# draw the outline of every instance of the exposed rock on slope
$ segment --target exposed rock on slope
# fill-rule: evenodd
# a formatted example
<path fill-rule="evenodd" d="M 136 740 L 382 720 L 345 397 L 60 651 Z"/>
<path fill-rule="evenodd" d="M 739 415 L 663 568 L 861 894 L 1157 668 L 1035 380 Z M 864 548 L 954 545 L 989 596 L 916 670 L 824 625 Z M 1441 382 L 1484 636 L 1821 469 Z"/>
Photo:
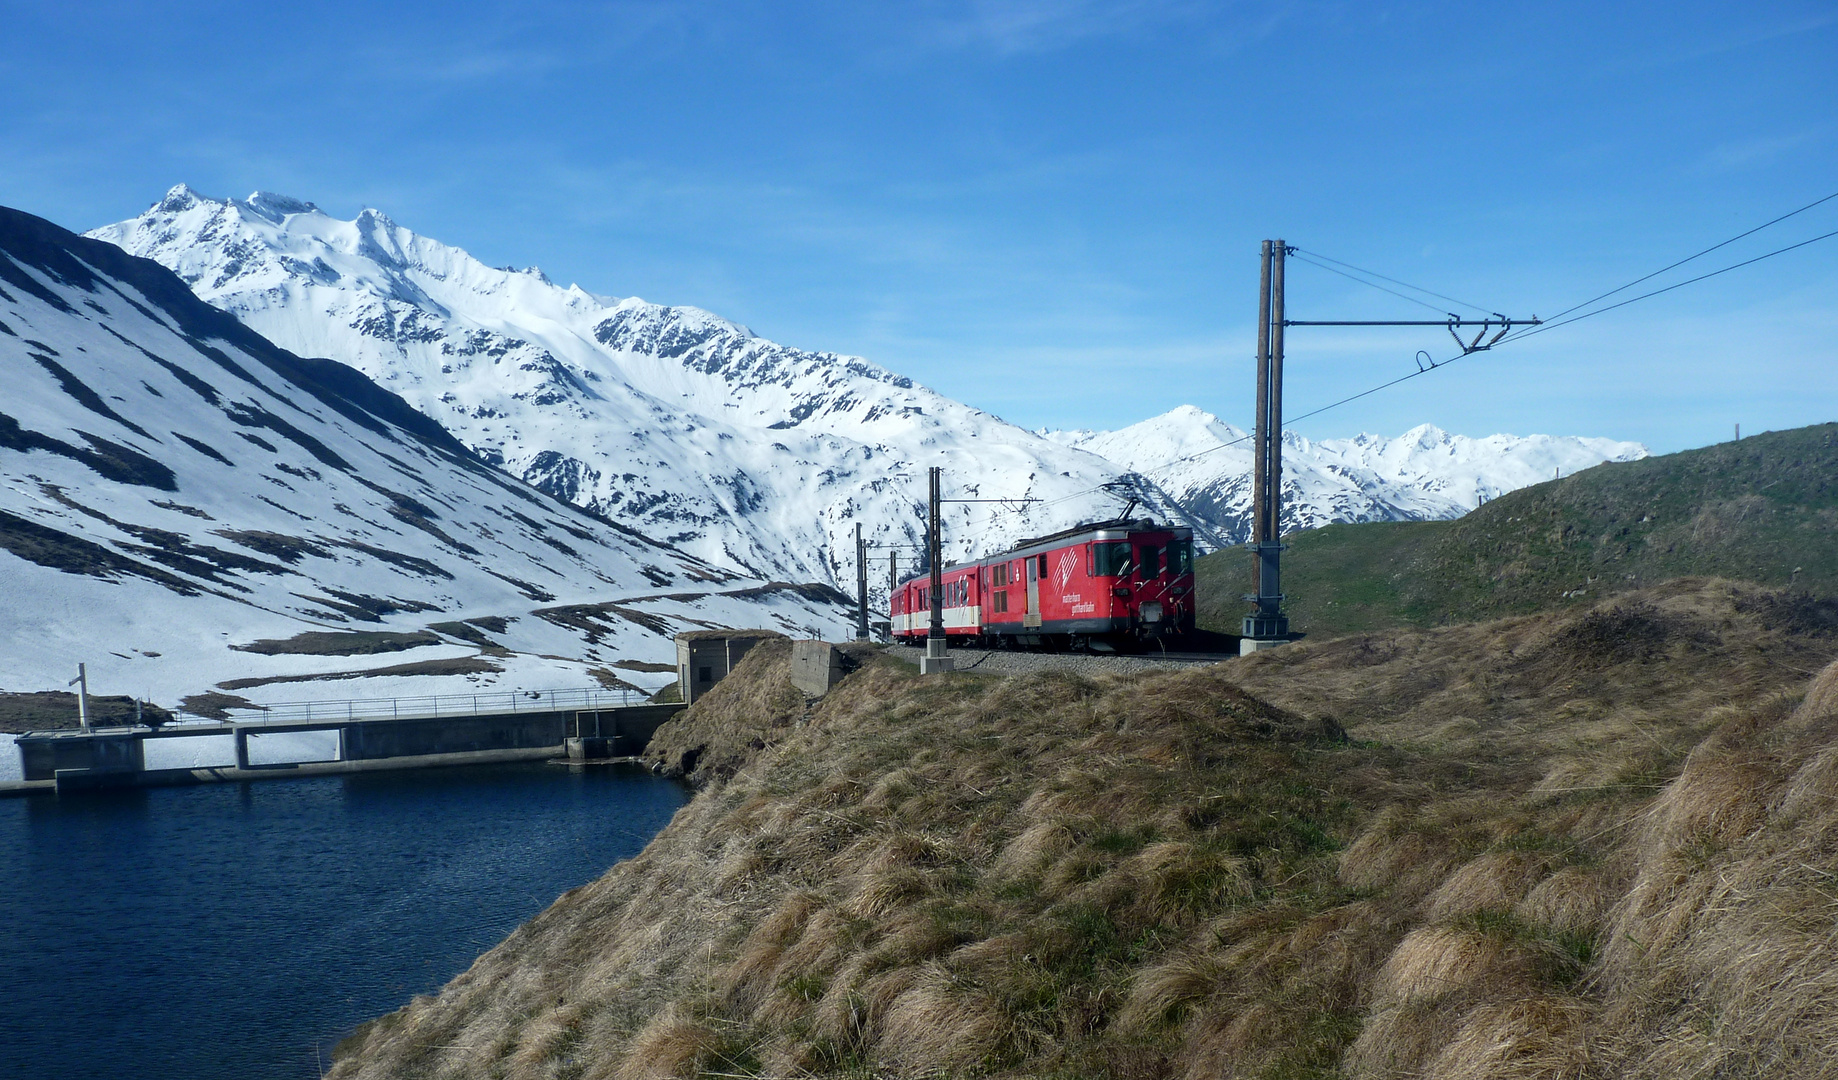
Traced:
<path fill-rule="evenodd" d="M 1213 668 L 1090 680 L 1065 675 L 916 677 L 885 661 L 862 668 L 726 781 L 706 788 L 641 856 L 561 899 L 441 991 L 369 1026 L 342 1047 L 334 1076 L 1061 1075 L 1088 1077 L 1837 1075 L 1838 932 L 1828 881 L 1838 820 L 1832 765 L 1838 666 L 1804 692 L 1805 674 L 1838 654 L 1838 634 L 1799 632 L 1766 616 L 1768 592 L 1716 582 L 1682 582 L 1588 611 L 1289 648 Z M 788 673 L 776 660 L 743 673 L 774 684 Z"/>

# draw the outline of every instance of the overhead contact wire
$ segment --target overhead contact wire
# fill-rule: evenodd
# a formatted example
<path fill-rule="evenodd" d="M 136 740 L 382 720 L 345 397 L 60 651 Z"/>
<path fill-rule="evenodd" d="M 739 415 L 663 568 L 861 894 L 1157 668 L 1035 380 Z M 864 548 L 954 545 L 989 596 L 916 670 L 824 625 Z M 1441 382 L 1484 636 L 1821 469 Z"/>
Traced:
<path fill-rule="evenodd" d="M 1594 304 L 1728 245 L 1834 199 L 1838 199 L 1838 190 L 1803 206 L 1716 244 L 1662 268 L 1558 313 L 1546 322 L 1553 321 Z"/>
<path fill-rule="evenodd" d="M 1838 235 L 1838 229 L 1834 231 L 1777 249 L 1741 262 L 1600 308 L 1558 321 L 1549 321 L 1508 337 L 1503 341 L 1513 341 L 1551 329 L 1571 324 L 1681 287 L 1708 279 Z"/>
<path fill-rule="evenodd" d="M 1499 345 L 1569 324 L 1741 268 L 1838 235 L 1838 229 L 1713 271 L 1570 318 L 1563 317 L 1689 262 L 1838 197 L 1838 191 L 1828 195 L 1585 302 L 1564 310 L 1549 320 L 1503 339 Z M 1471 354 L 1463 352 L 1285 420 L 1285 425 L 1318 415 L 1431 372 Z M 1252 439 L 1252 433 L 1203 450 L 1149 467 L 1151 471 L 1181 464 Z M 1314 256 L 1446 300 L 1482 311 L 1489 310 L 1323 256 Z M 1040 503 L 1043 508 L 1104 490 L 1109 485 L 1099 485 Z M 1369 282 L 1362 283 L 1415 303 L 1424 303 Z M 1304 259 L 1321 268 L 1359 282 L 1352 275 Z M 1147 479 L 1144 470 L 1130 470 Z"/>

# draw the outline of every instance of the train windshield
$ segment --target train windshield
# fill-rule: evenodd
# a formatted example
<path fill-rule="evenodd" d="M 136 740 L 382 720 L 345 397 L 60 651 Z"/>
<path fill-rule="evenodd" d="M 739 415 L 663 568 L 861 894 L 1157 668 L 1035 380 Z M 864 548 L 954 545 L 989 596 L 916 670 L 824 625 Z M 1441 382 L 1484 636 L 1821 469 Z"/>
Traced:
<path fill-rule="evenodd" d="M 1190 538 L 1177 538 L 1171 540 L 1168 550 L 1169 569 L 1172 576 L 1183 576 L 1192 572 L 1192 542 Z"/>
<path fill-rule="evenodd" d="M 1098 542 L 1093 545 L 1092 571 L 1095 576 L 1112 577 L 1124 574 L 1130 564 L 1129 544 L 1125 542 Z"/>

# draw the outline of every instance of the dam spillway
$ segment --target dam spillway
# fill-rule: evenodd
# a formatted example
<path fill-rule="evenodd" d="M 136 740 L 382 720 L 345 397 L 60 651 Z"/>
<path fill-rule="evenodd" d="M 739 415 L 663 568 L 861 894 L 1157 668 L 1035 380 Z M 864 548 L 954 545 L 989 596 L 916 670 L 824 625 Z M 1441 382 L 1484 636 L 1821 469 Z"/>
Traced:
<path fill-rule="evenodd" d="M 653 704 L 630 692 L 593 689 L 434 698 L 302 703 L 265 708 L 260 718 L 183 721 L 155 728 L 146 726 L 29 732 L 14 740 L 22 780 L 0 783 L 0 794 L 237 781 L 333 773 L 550 759 L 593 760 L 640 753 L 658 726 L 684 708 L 678 704 Z"/>

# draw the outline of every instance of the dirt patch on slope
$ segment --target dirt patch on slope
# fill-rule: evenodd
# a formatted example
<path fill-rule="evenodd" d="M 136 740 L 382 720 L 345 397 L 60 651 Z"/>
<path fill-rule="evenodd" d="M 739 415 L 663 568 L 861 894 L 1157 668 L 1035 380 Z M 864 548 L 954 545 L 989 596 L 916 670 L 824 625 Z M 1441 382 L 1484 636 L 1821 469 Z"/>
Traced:
<path fill-rule="evenodd" d="M 79 711 L 76 694 L 64 690 L 20 693 L 0 693 L 0 733 L 20 733 L 37 730 L 73 729 L 79 727 Z M 87 699 L 92 726 L 120 726 L 135 723 L 138 717 L 141 722 L 157 726 L 173 718 L 167 710 L 147 702 L 137 711 L 135 700 L 127 696 L 91 696 Z"/>
<path fill-rule="evenodd" d="M 229 691 L 279 684 L 346 680 L 379 677 L 416 676 L 448 676 L 500 672 L 504 668 L 485 659 L 477 657 L 463 657 L 393 665 L 372 669 L 297 675 L 258 677 L 230 680 L 217 684 L 219 690 Z"/>
<path fill-rule="evenodd" d="M 308 631 L 287 639 L 262 639 L 247 644 L 230 646 L 232 650 L 267 655 L 368 655 L 400 651 L 444 643 L 437 634 L 429 631 L 411 632 L 363 631 L 345 632 Z"/>

